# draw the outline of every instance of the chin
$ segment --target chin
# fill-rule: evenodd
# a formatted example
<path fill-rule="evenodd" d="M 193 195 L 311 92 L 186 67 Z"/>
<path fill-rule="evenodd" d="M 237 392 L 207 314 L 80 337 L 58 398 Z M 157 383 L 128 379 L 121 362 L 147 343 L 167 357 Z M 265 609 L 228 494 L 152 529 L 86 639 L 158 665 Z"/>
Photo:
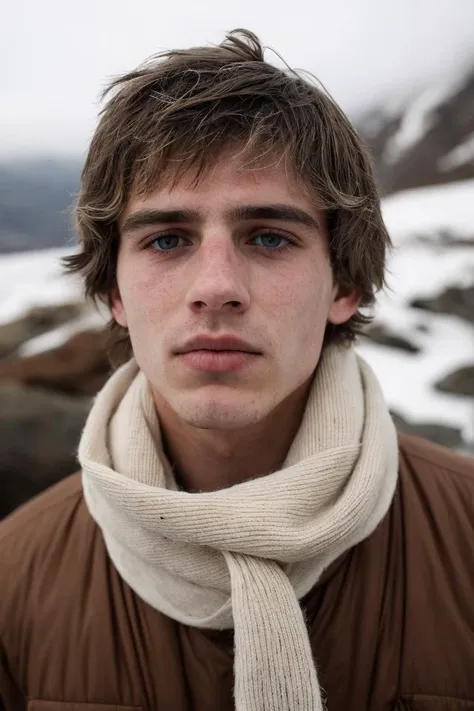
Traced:
<path fill-rule="evenodd" d="M 201 417 L 198 416 L 187 420 L 187 424 L 197 429 L 219 431 L 237 431 L 256 424 L 256 421 L 251 420 L 247 417 L 238 418 L 238 417 L 233 418 L 229 417 L 219 417 L 215 416 Z"/>
<path fill-rule="evenodd" d="M 215 399 L 206 402 L 204 397 L 201 402 L 185 403 L 181 403 L 181 407 L 176 408 L 176 412 L 187 424 L 201 429 L 230 430 L 241 429 L 258 423 L 264 416 L 261 407 L 256 408 L 255 403 L 247 402 L 232 402 L 232 397 L 228 397 L 224 400 L 219 402 Z"/>

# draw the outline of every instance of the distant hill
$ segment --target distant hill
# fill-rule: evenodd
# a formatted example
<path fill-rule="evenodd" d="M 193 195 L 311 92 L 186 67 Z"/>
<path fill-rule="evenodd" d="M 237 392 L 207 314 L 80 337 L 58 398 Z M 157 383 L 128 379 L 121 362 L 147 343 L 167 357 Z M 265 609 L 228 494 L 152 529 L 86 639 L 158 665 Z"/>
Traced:
<path fill-rule="evenodd" d="M 16 162 L 0 163 L 0 253 L 5 253 L 64 246 L 73 238 L 70 229 L 71 206 L 78 188 L 81 165 L 79 161 L 64 159 L 40 159 L 32 161 L 19 160 Z"/>
<path fill-rule="evenodd" d="M 426 87 L 412 96 L 410 100 L 396 106 L 379 105 L 366 112 L 357 123 L 358 129 L 371 149 L 375 159 L 378 177 L 382 190 L 386 194 L 417 187 L 449 183 L 474 177 L 474 66 L 472 69 L 447 81 Z"/>

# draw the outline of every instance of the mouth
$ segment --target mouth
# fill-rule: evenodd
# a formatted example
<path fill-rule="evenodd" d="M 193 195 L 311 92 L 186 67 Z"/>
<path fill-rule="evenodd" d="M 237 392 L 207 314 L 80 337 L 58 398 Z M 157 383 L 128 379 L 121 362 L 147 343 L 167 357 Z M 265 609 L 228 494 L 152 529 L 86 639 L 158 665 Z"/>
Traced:
<path fill-rule="evenodd" d="M 182 353 L 179 357 L 182 363 L 191 370 L 205 372 L 234 372 L 245 368 L 251 365 L 261 354 L 237 350 L 219 350 L 199 349 Z"/>
<path fill-rule="evenodd" d="M 258 350 L 251 344 L 233 335 L 215 337 L 202 335 L 189 340 L 176 353 L 182 363 L 191 370 L 205 372 L 231 372 L 243 369 L 251 365 L 262 352 Z"/>
<path fill-rule="evenodd" d="M 177 349 L 176 354 L 181 355 L 191 352 L 199 352 L 203 351 L 216 352 L 238 352 L 260 354 L 262 353 L 251 344 L 236 337 L 230 336 L 214 338 L 205 336 L 198 336 L 186 342 L 181 348 Z"/>

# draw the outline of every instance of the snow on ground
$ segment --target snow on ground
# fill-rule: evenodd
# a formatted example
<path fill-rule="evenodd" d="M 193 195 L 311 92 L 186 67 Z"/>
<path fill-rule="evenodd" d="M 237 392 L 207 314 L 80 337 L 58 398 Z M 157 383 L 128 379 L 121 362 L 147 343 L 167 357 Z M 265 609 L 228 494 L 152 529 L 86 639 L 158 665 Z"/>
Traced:
<path fill-rule="evenodd" d="M 80 280 L 64 273 L 61 258 L 73 252 L 72 248 L 62 248 L 3 255 L 0 258 L 0 324 L 15 320 L 34 307 L 83 301 L 82 286 Z M 31 340 L 22 347 L 19 354 L 26 356 L 59 346 L 75 333 L 84 329 L 102 326 L 105 322 L 105 316 L 92 308 L 75 320 L 52 331 L 41 335 Z"/>
<path fill-rule="evenodd" d="M 368 342 L 358 345 L 357 350 L 367 361 L 377 374 L 390 407 L 408 421 L 423 423 L 439 423 L 453 426 L 461 430 L 466 441 L 470 442 L 474 440 L 474 400 L 470 398 L 438 392 L 431 386 L 455 369 L 474 362 L 474 330 L 457 318 L 431 315 L 425 319 L 429 332 L 425 334 L 418 334 L 418 338 L 414 339 L 417 344 L 422 345 L 422 353 L 413 354 Z"/>
<path fill-rule="evenodd" d="M 459 238 L 474 239 L 474 179 L 444 185 L 414 189 L 400 192 L 385 198 L 383 202 L 383 210 L 384 218 L 395 245 L 399 245 L 407 239 L 416 235 L 430 235 L 434 232 L 447 231 Z"/>
<path fill-rule="evenodd" d="M 415 422 L 438 422 L 460 427 L 467 441 L 474 441 L 474 399 L 439 393 L 432 388 L 434 383 L 460 366 L 474 363 L 474 328 L 457 317 L 430 313 L 410 308 L 409 303 L 413 298 L 434 296 L 450 286 L 466 286 L 474 284 L 474 245 L 466 240 L 474 238 L 474 180 L 437 187 L 406 191 L 386 198 L 383 204 L 383 215 L 395 246 L 389 262 L 389 290 L 378 297 L 377 320 L 421 347 L 420 353 L 412 354 L 366 342 L 359 344 L 358 350 L 374 368 L 391 407 L 404 417 Z M 80 282 L 62 274 L 60 258 L 69 252 L 68 248 L 0 256 L 0 323 L 16 318 L 33 306 L 75 301 L 81 297 Z M 34 339 L 24 346 L 22 354 L 26 355 L 58 345 L 81 327 L 104 323 L 104 316 L 86 314 L 81 320 Z M 455 243 L 439 240 L 439 232 L 448 232 L 459 240 Z"/>
<path fill-rule="evenodd" d="M 466 287 L 474 284 L 474 244 L 469 244 L 466 239 L 474 237 L 474 180 L 441 186 L 407 191 L 388 197 L 383 204 L 384 219 L 395 246 L 389 261 L 388 290 L 379 296 L 376 313 L 376 320 L 421 348 L 421 353 L 413 354 L 367 342 L 360 343 L 358 350 L 373 367 L 378 376 L 391 407 L 405 418 L 414 422 L 438 422 L 455 426 L 461 429 L 467 441 L 474 441 L 474 399 L 440 393 L 433 389 L 433 384 L 459 367 L 474 363 L 474 328 L 456 316 L 430 313 L 409 307 L 412 299 L 436 296 L 449 287 L 456 286 Z M 439 241 L 436 236 L 442 231 L 448 231 L 460 240 L 456 244 Z"/>
<path fill-rule="evenodd" d="M 474 283 L 474 246 L 458 247 L 427 245 L 418 243 L 408 243 L 402 248 L 395 249 L 390 258 L 387 279 L 390 291 L 379 299 L 380 304 L 393 303 L 405 305 L 412 298 L 435 296 L 450 286 L 468 287 Z"/>
<path fill-rule="evenodd" d="M 27 341 L 19 350 L 19 356 L 26 357 L 48 350 L 61 346 L 75 334 L 84 330 L 100 328 L 105 326 L 108 319 L 102 314 L 94 308 L 92 308 L 78 318 L 62 326 Z"/>
<path fill-rule="evenodd" d="M 71 249 L 52 249 L 2 255 L 0 259 L 0 323 L 8 322 L 20 316 L 26 311 L 35 306 L 64 303 L 77 300 L 81 298 L 79 282 L 71 277 L 67 277 L 63 274 L 60 259 L 64 256 L 71 253 Z"/>

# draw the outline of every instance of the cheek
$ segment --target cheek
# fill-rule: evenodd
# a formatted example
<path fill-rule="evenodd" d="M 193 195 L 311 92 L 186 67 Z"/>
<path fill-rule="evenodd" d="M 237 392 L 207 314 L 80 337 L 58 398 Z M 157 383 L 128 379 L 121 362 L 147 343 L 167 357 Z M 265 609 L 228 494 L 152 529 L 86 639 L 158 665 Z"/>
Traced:
<path fill-rule="evenodd" d="M 309 264 L 289 281 L 284 289 L 275 286 L 274 296 L 272 303 L 274 309 L 273 313 L 286 313 L 281 323 L 282 331 L 280 338 L 287 341 L 287 351 L 294 363 L 299 363 L 305 370 L 314 368 L 319 357 L 324 337 L 329 310 L 332 303 L 332 273 L 329 266 Z"/>
<path fill-rule="evenodd" d="M 276 308 L 279 304 L 282 309 L 295 324 L 302 328 L 306 326 L 310 332 L 321 319 L 325 322 L 332 302 L 332 273 L 329 265 L 308 263 L 290 275 L 290 278 L 279 280 L 269 292 L 270 297 Z"/>
<path fill-rule="evenodd" d="M 132 322 L 131 326 L 133 327 L 133 321 L 139 322 L 147 322 L 152 319 L 156 313 L 163 311 L 163 305 L 169 303 L 169 295 L 166 288 L 166 283 L 156 275 L 155 270 L 149 269 L 143 260 L 130 260 L 119 267 L 117 274 L 118 284 L 125 311 Z"/>

